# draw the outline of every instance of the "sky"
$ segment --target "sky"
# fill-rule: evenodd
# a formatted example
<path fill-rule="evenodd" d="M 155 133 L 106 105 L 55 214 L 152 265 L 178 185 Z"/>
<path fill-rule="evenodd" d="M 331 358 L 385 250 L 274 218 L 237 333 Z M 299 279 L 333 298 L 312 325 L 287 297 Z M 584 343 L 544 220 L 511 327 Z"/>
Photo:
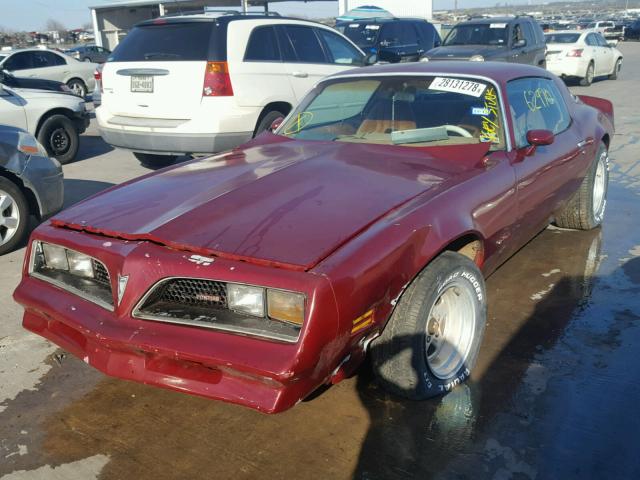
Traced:
<path fill-rule="evenodd" d="M 110 3 L 111 0 L 0 0 L 0 4 L 3 8 L 0 18 L 0 27 L 12 30 L 43 30 L 47 20 L 52 19 L 59 21 L 68 28 L 78 28 L 90 21 L 90 12 L 88 7 L 105 3 Z M 292 2 L 286 2 L 270 5 L 271 10 L 278 11 L 282 14 L 303 15 L 316 18 L 336 16 L 338 11 L 338 1 L 325 1 L 312 3 Z M 497 0 L 458 0 L 459 8 L 494 6 Z M 454 0 L 434 0 L 434 9 L 453 9 Z M 509 0 L 510 4 L 521 3 L 526 4 L 528 0 Z"/>

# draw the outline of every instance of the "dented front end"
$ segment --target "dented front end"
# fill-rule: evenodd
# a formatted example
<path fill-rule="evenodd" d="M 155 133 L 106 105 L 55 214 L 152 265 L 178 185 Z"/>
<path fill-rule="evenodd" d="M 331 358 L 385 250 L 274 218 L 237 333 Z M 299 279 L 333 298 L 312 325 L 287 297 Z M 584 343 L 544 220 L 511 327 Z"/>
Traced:
<path fill-rule="evenodd" d="M 65 229 L 48 224 L 40 227 L 33 235 L 26 255 L 22 281 L 13 296 L 25 309 L 23 324 L 25 328 L 52 341 L 108 375 L 243 405 L 273 414 L 291 407 L 319 386 L 330 381 L 331 374 L 344 355 L 345 337 L 339 334 L 338 310 L 331 286 L 325 276 L 180 251 L 147 241 L 132 241 Z M 273 325 L 273 320 L 224 310 L 226 292 L 197 290 L 198 285 L 225 287 L 230 284 L 260 287 L 278 292 L 296 292 L 304 301 L 304 320 L 301 327 Z M 190 315 L 174 304 L 166 307 L 154 299 L 152 315 L 144 309 L 156 286 L 162 286 L 169 279 L 193 279 L 200 283 L 183 283 L 176 301 L 186 303 L 189 309 L 199 302 L 218 302 L 220 308 L 215 315 Z M 37 262 L 44 257 L 42 245 L 63 246 L 66 250 L 75 273 L 39 271 Z M 84 268 L 96 272 L 96 278 L 82 279 Z M 56 253 L 54 248 L 48 255 L 53 258 Z"/>

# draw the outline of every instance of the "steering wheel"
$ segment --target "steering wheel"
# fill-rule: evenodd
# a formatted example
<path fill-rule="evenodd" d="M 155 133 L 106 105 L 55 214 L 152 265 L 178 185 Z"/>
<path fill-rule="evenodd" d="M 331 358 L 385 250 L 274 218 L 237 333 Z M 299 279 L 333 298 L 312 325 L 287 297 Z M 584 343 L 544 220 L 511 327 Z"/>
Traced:
<path fill-rule="evenodd" d="M 453 125 L 444 125 L 445 129 L 446 128 L 447 132 L 450 132 L 455 133 L 462 137 L 470 138 L 474 137 L 473 136 L 470 132 L 463 128 L 459 126 Z"/>

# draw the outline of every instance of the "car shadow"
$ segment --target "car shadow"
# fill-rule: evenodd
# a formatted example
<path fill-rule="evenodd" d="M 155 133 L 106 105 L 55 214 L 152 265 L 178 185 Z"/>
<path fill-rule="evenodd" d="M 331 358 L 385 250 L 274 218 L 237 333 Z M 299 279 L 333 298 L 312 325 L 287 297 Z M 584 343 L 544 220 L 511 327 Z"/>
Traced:
<path fill-rule="evenodd" d="M 110 152 L 115 148 L 108 144 L 98 135 L 81 135 L 79 148 L 75 159 L 69 163 L 74 163 L 94 158 Z"/>
<path fill-rule="evenodd" d="M 115 185 L 113 183 L 89 180 L 77 179 L 70 179 L 66 178 L 64 181 L 64 208 L 68 208 L 74 204 Z"/>
<path fill-rule="evenodd" d="M 535 305 L 528 315 L 518 318 L 520 303 L 525 304 L 529 299 L 500 298 L 499 302 L 490 302 L 489 321 L 478 364 L 469 381 L 444 396 L 426 401 L 404 400 L 388 393 L 376 384 L 370 364 L 366 362 L 357 374 L 357 392 L 370 417 L 370 426 L 362 445 L 353 478 L 359 480 L 450 478 L 533 478 L 536 471 L 540 478 L 593 478 L 580 473 L 623 468 L 615 478 L 631 478 L 629 469 L 640 469 L 638 462 L 616 462 L 613 452 L 637 441 L 638 422 L 623 413 L 632 410 L 637 399 L 625 385 L 640 379 L 635 369 L 625 373 L 624 385 L 612 383 L 616 373 L 608 364 L 607 354 L 623 345 L 624 331 L 634 327 L 640 318 L 628 305 L 634 301 L 622 301 L 631 292 L 640 293 L 640 257 L 633 258 L 606 276 L 596 276 L 600 263 L 601 236 L 599 230 L 572 235 L 574 255 L 558 261 L 563 272 L 572 270 L 573 275 L 556 274 L 552 286 Z M 489 289 L 489 297 L 505 297 L 509 285 L 521 285 L 518 290 L 529 291 L 514 279 L 528 276 L 511 271 Z M 615 354 L 630 366 L 636 363 L 632 353 Z M 603 392 L 598 382 L 603 382 L 608 394 L 601 398 Z M 554 469 L 563 471 L 565 475 L 552 476 Z M 591 300 L 594 290 L 598 290 L 598 300 Z M 567 262 L 574 262 L 574 269 L 570 270 Z M 548 284 L 546 276 L 537 282 Z M 597 470 L 587 470 L 596 462 Z"/>

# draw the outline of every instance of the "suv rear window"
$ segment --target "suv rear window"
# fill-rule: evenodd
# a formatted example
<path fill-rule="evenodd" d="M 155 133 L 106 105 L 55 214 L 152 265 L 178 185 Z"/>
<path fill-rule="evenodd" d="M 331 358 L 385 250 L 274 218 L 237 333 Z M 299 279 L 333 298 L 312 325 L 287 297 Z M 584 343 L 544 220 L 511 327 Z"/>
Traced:
<path fill-rule="evenodd" d="M 136 27 L 127 35 L 110 56 L 109 61 L 118 62 L 161 61 L 196 61 L 201 60 L 205 61 L 209 59 L 209 51 L 212 33 L 213 22 L 190 22 L 188 23 L 170 23 L 155 25 L 145 25 Z"/>

